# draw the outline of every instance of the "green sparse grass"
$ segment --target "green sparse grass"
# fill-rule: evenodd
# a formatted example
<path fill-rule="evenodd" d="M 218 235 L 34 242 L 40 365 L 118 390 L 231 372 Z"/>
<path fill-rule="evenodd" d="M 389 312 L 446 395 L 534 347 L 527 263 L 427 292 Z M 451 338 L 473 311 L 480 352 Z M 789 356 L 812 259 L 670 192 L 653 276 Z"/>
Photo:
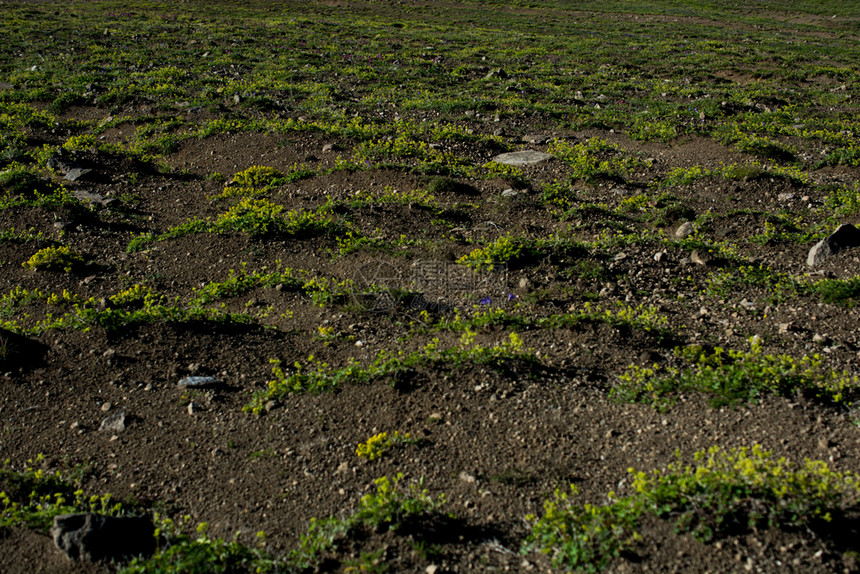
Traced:
<path fill-rule="evenodd" d="M 276 556 L 260 547 L 251 547 L 236 540 L 228 541 L 208 536 L 208 523 L 200 523 L 193 535 L 182 533 L 181 525 L 190 521 L 188 516 L 180 525 L 166 517 L 158 517 L 160 524 L 156 531 L 159 547 L 153 557 L 137 558 L 120 570 L 121 574 L 177 574 L 181 572 L 206 572 L 221 573 L 246 572 L 266 573 L 305 571 L 318 568 L 324 553 L 334 550 L 361 529 L 381 532 L 389 530 L 397 532 L 407 523 L 436 515 L 445 502 L 445 495 L 433 497 L 424 486 L 423 479 L 405 485 L 402 472 L 391 477 L 383 476 L 373 482 L 374 490 L 362 496 L 357 509 L 344 518 L 332 517 L 320 520 L 312 518 L 305 534 L 301 535 L 298 548 L 281 557 Z M 257 536 L 261 543 L 265 542 L 265 534 L 258 531 Z"/>
<path fill-rule="evenodd" d="M 718 347 L 710 352 L 696 345 L 678 351 L 679 356 L 691 363 L 685 368 L 652 366 L 646 367 L 631 365 L 612 389 L 610 396 L 616 400 L 648 403 L 665 409 L 681 394 L 699 392 L 707 395 L 714 406 L 756 402 L 767 392 L 791 398 L 800 392 L 813 399 L 832 404 L 850 406 L 860 392 L 860 379 L 848 373 L 838 373 L 824 367 L 820 355 L 808 355 L 798 360 L 786 355 L 767 355 L 762 352 L 760 342 L 753 338 L 750 351 L 725 350 Z"/>
<path fill-rule="evenodd" d="M 48 471 L 38 468 L 44 461 L 44 455 L 39 455 L 26 463 L 22 470 L 14 470 L 7 459 L 0 471 L 0 527 L 7 527 L 11 526 L 36 529 L 47 534 L 55 516 L 63 514 L 79 512 L 94 512 L 109 515 L 119 515 L 127 511 L 121 503 L 113 503 L 111 495 L 95 496 L 86 496 L 74 478 L 75 472 L 64 473 L 57 471 Z"/>
<path fill-rule="evenodd" d="M 777 302 L 788 300 L 809 293 L 810 287 L 807 282 L 788 274 L 776 271 L 763 264 L 756 264 L 744 263 L 739 265 L 730 267 L 710 273 L 705 285 L 704 293 L 709 296 L 721 299 L 730 298 L 742 289 L 763 290 L 763 294 L 768 301 Z"/>
<path fill-rule="evenodd" d="M 847 307 L 854 307 L 860 304 L 860 278 L 854 277 L 849 279 L 826 279 L 814 284 L 813 289 L 818 292 L 825 303 L 835 304 Z"/>
<path fill-rule="evenodd" d="M 408 353 L 401 351 L 395 354 L 381 351 L 368 366 L 363 366 L 352 357 L 343 368 L 334 368 L 310 355 L 305 364 L 296 360 L 290 374 L 281 367 L 281 360 L 271 359 L 274 379 L 269 382 L 266 389 L 255 392 L 250 403 L 243 408 L 248 412 L 262 413 L 269 401 L 277 401 L 293 393 L 309 393 L 334 392 L 344 384 L 366 384 L 381 378 L 391 379 L 395 384 L 399 375 L 417 368 L 436 365 L 442 367 L 457 367 L 467 364 L 479 364 L 501 369 L 510 363 L 517 361 L 532 364 L 538 363 L 537 357 L 523 348 L 522 340 L 513 332 L 507 340 L 492 346 L 474 345 L 475 332 L 466 331 L 461 338 L 460 346 L 449 349 L 438 349 L 438 340 L 432 341 L 419 351 Z"/>
<path fill-rule="evenodd" d="M 763 528 L 784 528 L 814 527 L 830 523 L 848 507 L 857 502 L 860 494 L 860 480 L 851 472 L 842 473 L 831 470 L 825 462 L 808 460 L 798 466 L 782 458 L 777 459 L 758 445 L 725 451 L 716 446 L 695 454 L 696 466 L 684 466 L 680 461 L 650 472 L 629 470 L 633 477 L 633 494 L 620 498 L 608 492 L 608 503 L 601 505 L 575 504 L 568 493 L 560 489 L 545 504 L 542 517 L 528 516 L 532 529 L 524 544 L 524 551 L 539 551 L 550 555 L 557 567 L 594 572 L 605 568 L 624 551 L 633 550 L 642 539 L 640 529 L 642 518 L 648 515 L 673 522 L 678 532 L 691 532 L 699 541 L 708 542 L 730 535 Z M 576 488 L 571 486 L 572 496 L 577 494 Z"/>
<path fill-rule="evenodd" d="M 284 206 L 263 198 L 245 197 L 222 214 L 214 218 L 195 219 L 171 228 L 163 234 L 157 236 L 151 233 L 144 233 L 131 239 L 126 252 L 139 251 L 154 242 L 167 240 L 193 233 L 243 233 L 258 239 L 276 236 L 283 237 L 311 237 L 323 235 L 333 235 L 343 230 L 343 226 L 332 213 L 332 206 L 326 203 L 315 210 L 293 210 L 285 211 Z"/>
<path fill-rule="evenodd" d="M 623 181 L 630 173 L 634 169 L 640 165 L 639 160 L 623 151 L 620 147 L 599 138 L 590 138 L 587 142 L 572 145 L 564 140 L 553 140 L 547 150 L 573 169 L 571 179 L 580 179 L 587 183 L 594 183 L 604 180 L 612 180 Z"/>

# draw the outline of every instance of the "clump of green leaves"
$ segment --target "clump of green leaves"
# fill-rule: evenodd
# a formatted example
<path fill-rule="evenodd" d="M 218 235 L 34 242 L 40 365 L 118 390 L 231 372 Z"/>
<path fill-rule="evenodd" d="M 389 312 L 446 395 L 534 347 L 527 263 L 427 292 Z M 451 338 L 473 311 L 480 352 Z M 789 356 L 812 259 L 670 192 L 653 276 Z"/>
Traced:
<path fill-rule="evenodd" d="M 393 354 L 382 350 L 370 365 L 363 366 L 352 357 L 344 367 L 332 369 L 327 363 L 317 360 L 312 354 L 304 364 L 296 360 L 291 373 L 285 372 L 279 359 L 271 359 L 273 378 L 268 384 L 267 388 L 254 394 L 251 403 L 245 406 L 243 410 L 257 414 L 263 411 L 268 401 L 281 399 L 289 394 L 306 392 L 315 393 L 336 391 L 344 383 L 368 383 L 385 376 L 396 382 L 398 375 L 420 366 L 448 364 L 458 366 L 465 364 L 481 364 L 500 369 L 513 360 L 536 364 L 537 360 L 532 353 L 524 350 L 522 341 L 516 333 L 510 333 L 508 340 L 492 346 L 481 346 L 474 343 L 476 333 L 467 330 L 461 337 L 460 346 L 442 350 L 438 348 L 439 340 L 435 339 L 420 350 L 410 353 L 400 352 Z"/>
<path fill-rule="evenodd" d="M 383 432 L 370 437 L 367 441 L 358 445 L 356 451 L 357 455 L 370 461 L 378 459 L 388 450 L 395 446 L 414 442 L 409 433 L 401 433 L 395 430 L 393 433 Z"/>
<path fill-rule="evenodd" d="M 240 172 L 236 173 L 232 181 L 225 186 L 222 197 L 245 196 L 255 196 L 264 194 L 273 189 L 288 183 L 316 175 L 316 171 L 303 164 L 294 164 L 286 174 L 274 168 L 266 166 L 252 166 Z"/>
<path fill-rule="evenodd" d="M 12 526 L 37 529 L 46 533 L 50 527 L 54 516 L 78 512 L 94 512 L 115 516 L 124 512 L 121 503 L 112 503 L 110 494 L 88 497 L 71 481 L 59 471 L 51 472 L 36 467 L 44 462 L 44 456 L 40 454 L 27 462 L 22 470 L 11 469 L 8 459 L 0 470 L 0 527 Z"/>
<path fill-rule="evenodd" d="M 794 166 L 764 165 L 757 161 L 744 164 L 727 164 L 721 163 L 718 167 L 711 169 L 696 165 L 688 168 L 676 168 L 667 173 L 661 182 L 661 186 L 689 185 L 699 180 L 706 179 L 724 179 L 732 181 L 762 178 L 779 178 L 799 184 L 806 184 L 811 181 L 810 176 L 805 172 Z"/>
<path fill-rule="evenodd" d="M 12 163 L 3 170 L 0 174 L 0 189 L 4 190 L 6 194 L 12 195 L 29 193 L 34 194 L 44 187 L 46 180 L 31 168 L 17 163 Z"/>
<path fill-rule="evenodd" d="M 25 262 L 21 265 L 27 269 L 40 270 L 62 271 L 69 273 L 75 269 L 81 267 L 86 264 L 86 259 L 81 255 L 72 251 L 68 246 L 49 246 L 38 251 Z"/>
<path fill-rule="evenodd" d="M 134 238 L 126 250 L 130 252 L 141 249 L 150 243 L 174 238 L 193 233 L 245 233 L 256 238 L 276 236 L 304 237 L 335 233 L 341 230 L 341 225 L 332 213 L 331 205 L 325 204 L 314 210 L 295 210 L 285 211 L 284 206 L 263 198 L 245 197 L 225 212 L 215 218 L 195 219 L 170 229 L 162 235 L 156 236 L 145 234 Z"/>
<path fill-rule="evenodd" d="M 825 279 L 815 284 L 813 288 L 821 295 L 822 300 L 826 303 L 836 304 L 847 307 L 853 307 L 860 304 L 860 277 L 855 277 L 848 279 Z"/>
<path fill-rule="evenodd" d="M 641 538 L 638 531 L 643 516 L 651 515 L 674 522 L 678 532 L 690 532 L 699 540 L 705 542 L 750 529 L 769 528 L 793 528 L 831 522 L 835 516 L 858 500 L 860 481 L 855 474 L 834 472 L 825 462 L 807 460 L 797 467 L 784 458 L 776 459 L 757 444 L 750 449 L 745 447 L 724 451 L 717 446 L 695 453 L 696 467 L 682 465 L 680 461 L 648 473 L 631 470 L 634 494 L 619 499 L 610 491 L 607 505 L 574 504 L 567 492 L 557 490 L 553 498 L 545 502 L 543 517 L 528 516 L 532 530 L 524 544 L 524 551 L 538 551 L 551 555 L 556 566 L 591 571 L 603 569 L 623 551 L 631 549 Z M 572 495 L 577 494 L 576 488 L 571 486 Z"/>
<path fill-rule="evenodd" d="M 222 574 L 241 572 L 283 572 L 286 566 L 284 561 L 273 557 L 260 548 L 249 547 L 235 540 L 229 541 L 208 537 L 208 523 L 200 523 L 197 527 L 195 536 L 183 534 L 172 520 L 166 517 L 159 517 L 161 522 L 155 533 L 162 547 L 158 549 L 154 555 L 146 558 L 136 558 L 121 570 L 121 574 L 170 574 L 182 572 L 208 572 Z M 259 532 L 258 537 L 262 540 L 265 533 Z M 186 516 L 186 521 L 191 518 Z"/>
<path fill-rule="evenodd" d="M 692 365 L 685 368 L 631 365 L 620 377 L 618 382 L 611 392 L 613 398 L 624 401 L 649 403 L 662 409 L 671 404 L 679 394 L 687 392 L 701 392 L 709 395 L 714 406 L 757 401 L 765 392 L 787 397 L 802 393 L 814 399 L 836 404 L 850 405 L 858 390 L 858 378 L 847 373 L 838 373 L 823 367 L 821 357 L 816 354 L 805 356 L 799 360 L 787 355 L 769 355 L 762 352 L 760 340 L 753 338 L 750 351 L 727 350 L 717 347 L 710 351 L 696 345 L 675 351 Z"/>
<path fill-rule="evenodd" d="M 502 265 L 513 266 L 521 262 L 534 259 L 540 251 L 536 247 L 535 242 L 526 238 L 508 235 L 502 237 L 482 248 L 477 248 L 458 259 L 457 263 L 479 270 L 492 271 L 495 266 Z"/>
<path fill-rule="evenodd" d="M 602 180 L 623 180 L 634 169 L 640 164 L 636 158 L 627 155 L 617 146 L 599 138 L 590 138 L 586 143 L 572 144 L 562 140 L 555 140 L 549 143 L 548 151 L 572 168 L 571 178 L 580 179 L 587 183 L 592 183 Z"/>
<path fill-rule="evenodd" d="M 722 299 L 729 298 L 738 293 L 740 288 L 747 289 L 764 289 L 768 299 L 774 301 L 782 301 L 809 292 L 809 288 L 806 283 L 790 275 L 770 268 L 763 264 L 755 264 L 743 263 L 736 266 L 713 272 L 709 274 L 705 288 L 705 294 Z"/>
<path fill-rule="evenodd" d="M 362 497 L 357 511 L 343 520 L 333 517 L 322 520 L 312 519 L 307 533 L 301 537 L 300 548 L 291 554 L 289 558 L 290 562 L 300 568 L 312 568 L 322 552 L 336 548 L 339 540 L 345 537 L 358 528 L 365 527 L 378 531 L 387 530 L 397 531 L 410 521 L 430 516 L 439 511 L 445 502 L 444 494 L 434 499 L 425 487 L 422 479 L 412 483 L 406 489 L 402 484 L 403 474 L 399 473 L 392 478 L 384 476 L 374 481 L 375 491 L 367 494 Z"/>

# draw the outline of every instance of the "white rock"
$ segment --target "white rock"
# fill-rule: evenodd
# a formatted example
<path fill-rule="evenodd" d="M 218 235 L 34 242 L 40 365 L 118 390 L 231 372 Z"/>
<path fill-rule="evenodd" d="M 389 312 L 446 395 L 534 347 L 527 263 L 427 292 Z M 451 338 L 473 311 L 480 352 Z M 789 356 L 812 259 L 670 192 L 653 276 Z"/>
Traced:
<path fill-rule="evenodd" d="M 492 160 L 497 163 L 516 166 L 521 165 L 530 165 L 546 161 L 554 157 L 550 154 L 532 150 L 526 150 L 524 151 L 510 152 L 495 156 Z"/>
<path fill-rule="evenodd" d="M 676 238 L 684 238 L 692 234 L 693 230 L 693 223 L 688 221 L 679 226 L 676 230 L 674 234 Z"/>

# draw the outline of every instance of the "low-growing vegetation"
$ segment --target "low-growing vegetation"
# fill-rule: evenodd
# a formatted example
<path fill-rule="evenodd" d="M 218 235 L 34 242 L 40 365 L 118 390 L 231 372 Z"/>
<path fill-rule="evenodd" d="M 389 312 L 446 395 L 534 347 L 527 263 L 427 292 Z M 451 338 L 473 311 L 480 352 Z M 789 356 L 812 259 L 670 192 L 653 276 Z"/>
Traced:
<path fill-rule="evenodd" d="M 32 558 L 56 512 L 153 513 L 158 552 L 132 562 L 71 567 L 149 572 L 220 571 L 466 572 L 621 569 L 675 570 L 852 571 L 858 559 L 851 541 L 857 461 L 860 244 L 852 227 L 860 213 L 857 6 L 848 2 L 683 5 L 674 1 L 351 2 L 154 4 L 145 0 L 51 3 L 8 0 L 0 22 L 0 406 L 1 487 L 3 569 L 50 571 L 55 563 Z M 703 540 L 690 554 L 652 541 L 677 526 L 682 543 Z M 764 450 L 815 461 L 793 465 Z"/>
<path fill-rule="evenodd" d="M 609 502 L 603 505 L 577 504 L 570 498 L 577 495 L 576 487 L 572 485 L 570 493 L 560 489 L 545 503 L 542 517 L 531 516 L 532 531 L 524 546 L 550 554 L 557 566 L 579 570 L 601 571 L 624 551 L 635 551 L 642 538 L 639 528 L 644 515 L 651 515 L 673 522 L 678 533 L 690 532 L 698 540 L 706 543 L 740 532 L 770 528 L 817 527 L 831 523 L 856 501 L 860 490 L 860 482 L 855 474 L 835 472 L 823 461 L 806 460 L 803 464 L 793 464 L 784 458 L 776 458 L 758 445 L 725 451 L 717 446 L 695 453 L 695 467 L 677 462 L 649 472 L 631 470 L 633 494 L 621 497 L 611 492 L 607 494 Z"/>

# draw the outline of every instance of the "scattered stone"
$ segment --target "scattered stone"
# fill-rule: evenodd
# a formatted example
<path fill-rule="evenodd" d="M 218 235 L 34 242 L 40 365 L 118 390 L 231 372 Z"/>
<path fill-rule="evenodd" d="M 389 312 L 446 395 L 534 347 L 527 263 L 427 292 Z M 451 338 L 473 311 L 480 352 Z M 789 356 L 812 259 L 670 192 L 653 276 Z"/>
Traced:
<path fill-rule="evenodd" d="M 83 168 L 74 168 L 67 172 L 64 178 L 65 180 L 73 182 L 79 179 L 92 172 L 92 169 Z"/>
<path fill-rule="evenodd" d="M 744 309 L 747 311 L 755 311 L 755 303 L 751 302 L 745 298 L 740 301 L 739 305 Z"/>
<path fill-rule="evenodd" d="M 613 260 L 617 262 L 625 259 L 629 256 L 624 252 L 620 252 L 614 256 Z"/>
<path fill-rule="evenodd" d="M 100 431 L 121 432 L 125 430 L 126 426 L 125 422 L 126 418 L 126 414 L 124 410 L 120 410 L 106 417 L 102 422 L 99 429 Z"/>
<path fill-rule="evenodd" d="M 107 198 L 99 194 L 90 191 L 82 190 L 77 190 L 72 194 L 75 198 L 83 202 L 97 205 L 108 206 L 115 202 L 116 200 L 111 198 Z M 67 175 L 66 179 L 68 179 Z"/>
<path fill-rule="evenodd" d="M 532 283 L 530 279 L 526 277 L 523 277 L 519 279 L 518 283 L 518 287 L 521 289 L 526 290 L 531 288 L 532 287 Z"/>
<path fill-rule="evenodd" d="M 67 221 L 57 221 L 53 223 L 53 227 L 59 230 L 64 231 L 70 229 L 74 227 L 74 223 Z"/>
<path fill-rule="evenodd" d="M 458 476 L 460 480 L 466 483 L 472 484 L 476 482 L 476 477 L 464 471 L 461 471 Z"/>
<path fill-rule="evenodd" d="M 778 332 L 781 334 L 787 334 L 795 330 L 793 323 L 790 322 L 786 323 L 782 323 L 778 324 Z"/>
<path fill-rule="evenodd" d="M 680 239 L 688 236 L 692 234 L 693 230 L 693 223 L 688 221 L 678 227 L 675 232 L 675 237 Z"/>
<path fill-rule="evenodd" d="M 425 574 L 436 574 L 438 570 L 439 567 L 435 564 L 429 564 L 425 569 Z"/>
<path fill-rule="evenodd" d="M 616 288 L 614 284 L 608 283 L 603 287 L 599 293 L 599 297 L 606 297 L 610 296 L 614 293 Z"/>
<path fill-rule="evenodd" d="M 54 517 L 51 533 L 55 545 L 72 560 L 104 561 L 108 562 L 119 561 L 136 556 L 149 556 L 154 552 L 155 546 L 154 525 L 148 516 L 135 516 L 113 517 L 91 513 L 58 515 Z"/>
<path fill-rule="evenodd" d="M 222 381 L 214 377 L 208 376 L 189 376 L 181 379 L 177 383 L 179 387 L 196 388 L 212 388 L 222 385 Z"/>
<path fill-rule="evenodd" d="M 860 246 L 860 231 L 853 224 L 842 224 L 831 235 L 823 239 L 817 243 L 810 249 L 807 259 L 807 265 L 811 267 L 819 264 L 824 261 L 827 257 L 834 255 L 847 248 L 856 247 Z"/>
<path fill-rule="evenodd" d="M 554 158 L 551 154 L 546 153 L 533 150 L 523 150 L 525 151 L 510 152 L 501 154 L 494 157 L 492 161 L 505 165 L 511 165 L 515 166 L 536 164 Z"/>
<path fill-rule="evenodd" d="M 828 341 L 828 337 L 819 333 L 817 333 L 813 335 L 813 343 L 814 343 L 822 345 L 826 344 Z"/>
<path fill-rule="evenodd" d="M 82 167 L 78 163 L 66 157 L 62 152 L 58 152 L 49 157 L 46 162 L 47 167 L 60 173 L 65 174 L 74 169 Z"/>
<path fill-rule="evenodd" d="M 541 135 L 529 134 L 531 135 L 526 135 L 522 138 L 525 142 L 538 145 L 545 144 L 549 140 L 549 136 Z"/>
<path fill-rule="evenodd" d="M 604 436 L 606 439 L 610 439 L 616 436 L 618 436 L 618 432 L 612 429 L 611 429 L 606 432 Z"/>
<path fill-rule="evenodd" d="M 783 202 L 790 201 L 796 196 L 792 193 L 784 192 L 786 193 L 781 193 L 777 195 L 777 197 L 778 201 Z"/>
<path fill-rule="evenodd" d="M 322 152 L 325 153 L 338 151 L 342 148 L 338 145 L 333 143 L 326 143 L 322 148 Z"/>
<path fill-rule="evenodd" d="M 511 188 L 510 188 L 503 190 L 501 194 L 504 197 L 513 197 L 517 195 L 518 193 L 517 191 Z"/>
<path fill-rule="evenodd" d="M 654 261 L 660 263 L 668 259 L 668 252 L 664 250 L 663 251 L 657 252 L 653 257 Z"/>
<path fill-rule="evenodd" d="M 188 403 L 187 407 L 187 411 L 189 415 L 194 415 L 202 411 L 202 407 L 197 403 L 192 401 Z"/>
<path fill-rule="evenodd" d="M 497 68 L 492 70 L 486 75 L 485 79 L 491 79 L 495 78 L 504 79 L 508 77 L 508 74 L 501 68 Z"/>
<path fill-rule="evenodd" d="M 110 402 L 104 402 L 101 406 L 101 410 L 104 412 L 108 412 L 112 407 L 112 403 Z"/>
<path fill-rule="evenodd" d="M 690 256 L 690 261 L 695 264 L 705 266 L 712 265 L 714 261 L 713 257 L 707 252 L 698 250 L 694 250 Z"/>

